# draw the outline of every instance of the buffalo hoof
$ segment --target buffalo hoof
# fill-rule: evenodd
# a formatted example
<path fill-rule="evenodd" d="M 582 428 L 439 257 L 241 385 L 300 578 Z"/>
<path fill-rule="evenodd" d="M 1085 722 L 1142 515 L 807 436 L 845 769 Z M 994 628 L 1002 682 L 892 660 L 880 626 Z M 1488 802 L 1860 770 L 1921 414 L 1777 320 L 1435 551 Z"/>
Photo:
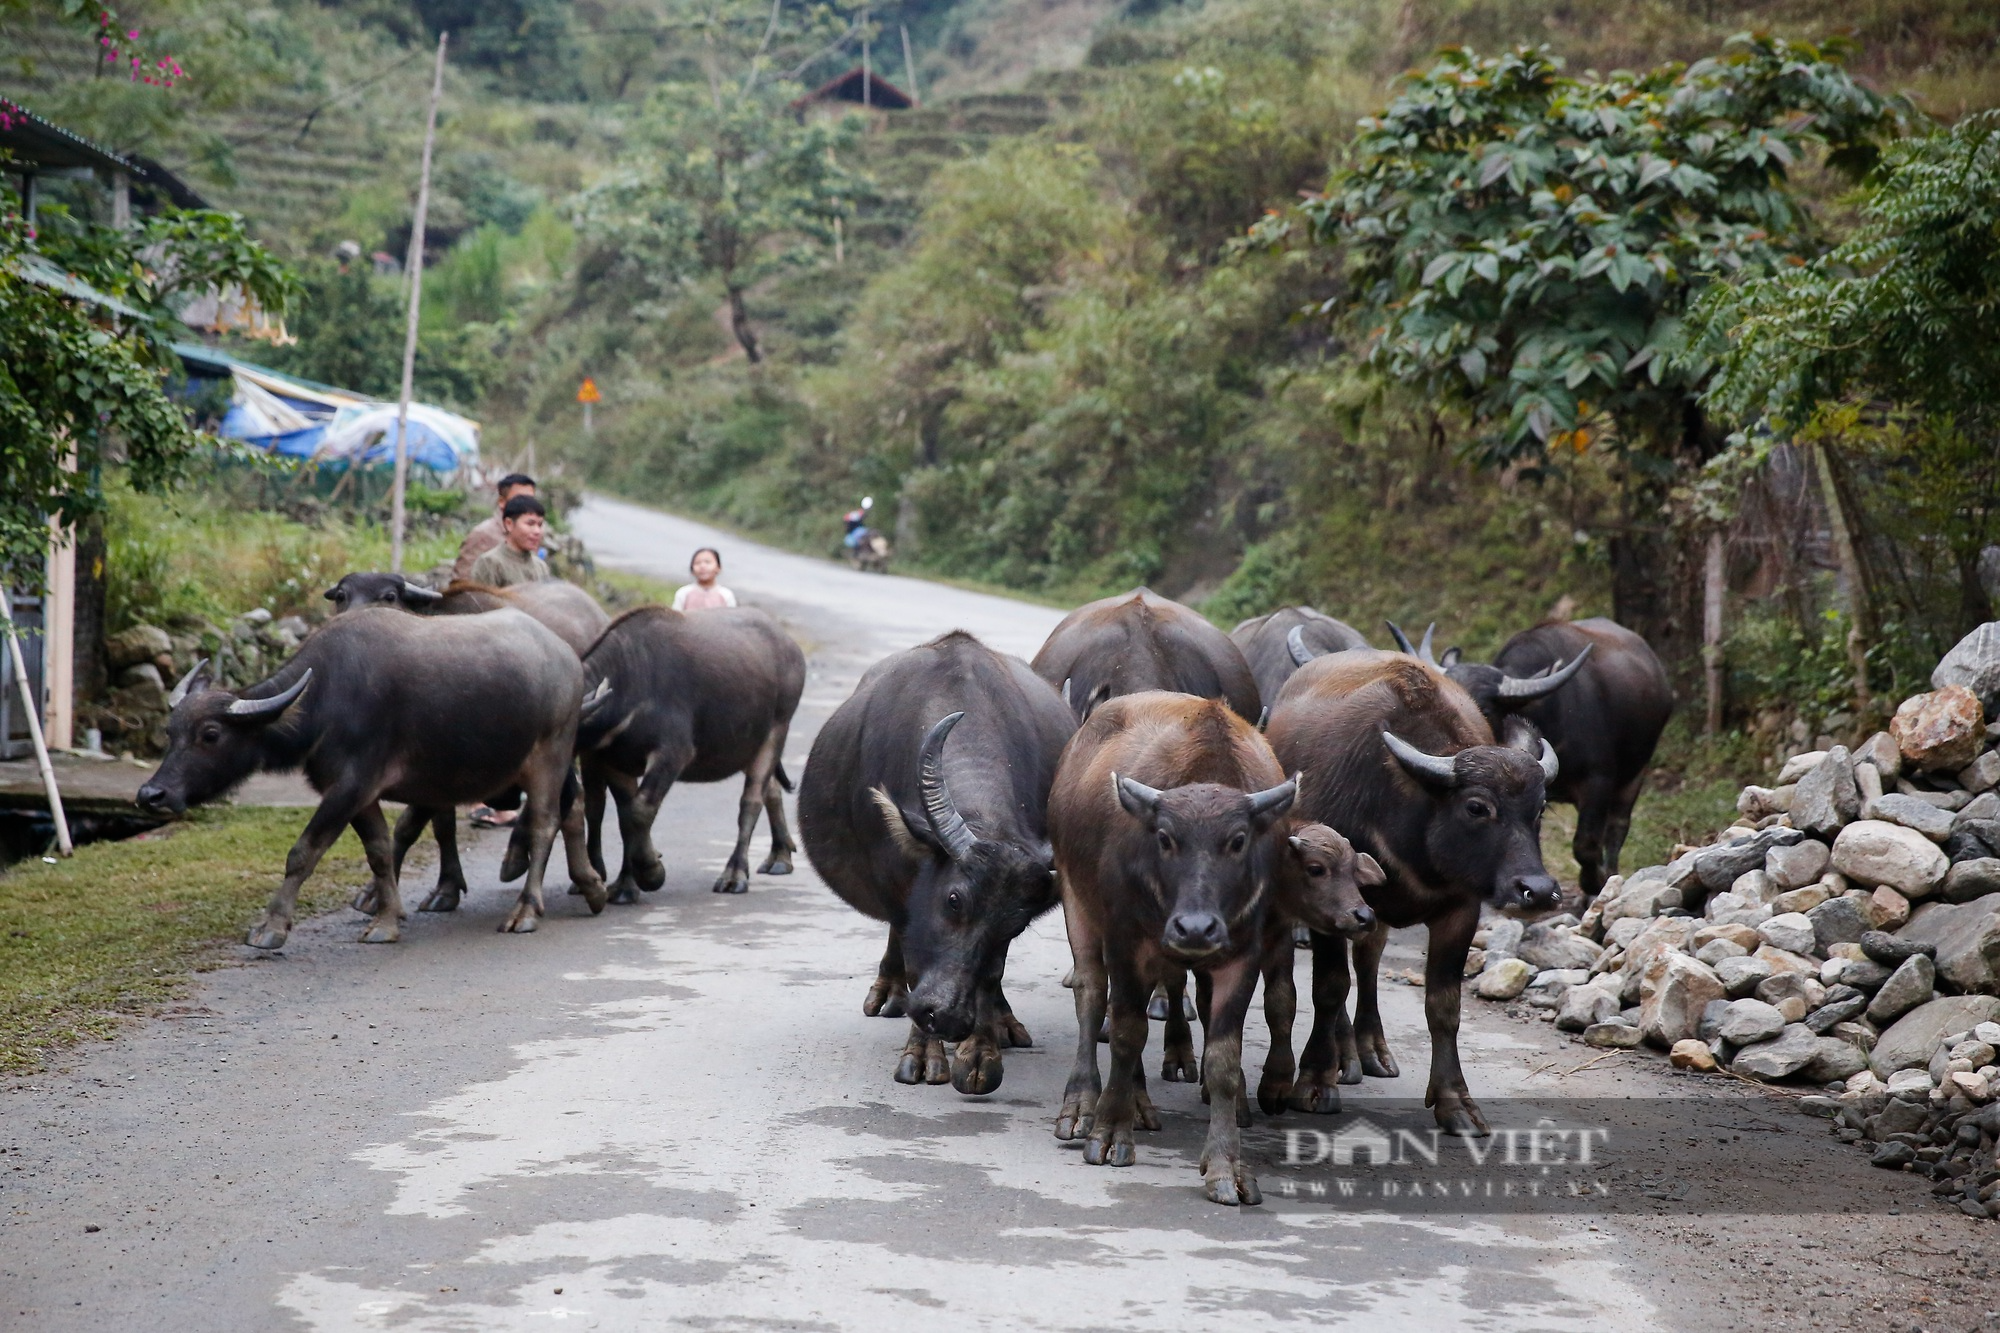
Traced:
<path fill-rule="evenodd" d="M 1081 1097 L 1066 1099 L 1055 1125 L 1055 1136 L 1061 1141 L 1071 1141 L 1088 1136 L 1093 1125 L 1095 1098 L 1087 1100 Z"/>
<path fill-rule="evenodd" d="M 1283 1115 L 1288 1108 L 1288 1102 L 1294 1087 L 1294 1080 L 1289 1076 L 1268 1075 L 1260 1079 L 1257 1091 L 1258 1106 L 1266 1116 L 1273 1117 Z"/>
<path fill-rule="evenodd" d="M 596 876 L 581 882 L 572 884 L 572 892 L 581 892 L 592 915 L 601 914 L 608 901 L 608 889 L 603 880 Z"/>
<path fill-rule="evenodd" d="M 451 912 L 458 909 L 466 887 L 461 883 L 440 882 L 418 907 L 420 912 Z"/>
<path fill-rule="evenodd" d="M 1488 1136 L 1490 1130 L 1477 1104 L 1468 1096 L 1461 1095 L 1455 1098 L 1438 1100 L 1433 1108 L 1436 1122 L 1445 1133 L 1456 1137 L 1479 1138 Z"/>
<path fill-rule="evenodd" d="M 640 900 L 638 890 L 629 878 L 622 877 L 609 887 L 608 902 L 618 905 L 636 905 Z"/>
<path fill-rule="evenodd" d="M 951 1082 L 956 1091 L 965 1095 L 985 1095 L 996 1091 L 1002 1083 L 1004 1073 L 1001 1055 L 997 1049 L 983 1042 L 969 1041 L 958 1044 L 951 1063 Z"/>
<path fill-rule="evenodd" d="M 1136 1162 L 1136 1149 L 1132 1139 L 1130 1125 L 1111 1130 L 1099 1125 L 1084 1143 L 1083 1154 L 1086 1163 L 1095 1166 L 1130 1167 Z"/>
<path fill-rule="evenodd" d="M 1345 1061 L 1342 1065 L 1338 1080 L 1341 1084 L 1352 1085 L 1359 1085 L 1364 1079 L 1364 1070 L 1360 1057 L 1356 1056 Z"/>
<path fill-rule="evenodd" d="M 1020 1021 L 1010 1012 L 1000 1016 L 994 1023 L 996 1045 L 1020 1049 L 1031 1049 L 1034 1044 L 1031 1036 Z"/>
<path fill-rule="evenodd" d="M 1310 1114 L 1328 1115 L 1340 1113 L 1343 1103 L 1337 1086 L 1319 1080 L 1324 1079 L 1324 1074 L 1315 1079 L 1294 1084 L 1285 1100 L 1287 1108 Z"/>
<path fill-rule="evenodd" d="M 275 950 L 283 948 L 289 938 L 290 922 L 277 923 L 267 919 L 252 927 L 246 938 L 246 943 L 251 947 L 263 950 Z"/>
<path fill-rule="evenodd" d="M 1261 1191 L 1255 1178 L 1238 1163 L 1230 1163 L 1231 1170 L 1216 1171 L 1204 1175 L 1204 1196 L 1212 1202 L 1229 1206 L 1254 1206 L 1262 1203 Z"/>
<path fill-rule="evenodd" d="M 1165 1020 L 1169 1014 L 1169 998 L 1163 987 L 1156 987 L 1148 1002 L 1147 1011 L 1148 1018 L 1156 1021 Z"/>
<path fill-rule="evenodd" d="M 790 854 L 773 853 L 758 869 L 758 873 L 766 875 L 786 875 L 793 873 L 793 865 Z"/>
<path fill-rule="evenodd" d="M 530 904 L 521 904 L 515 908 L 506 921 L 499 929 L 501 933 L 533 933 L 539 926 L 539 913 Z"/>
<path fill-rule="evenodd" d="M 373 917 L 379 909 L 379 899 L 375 890 L 371 885 L 357 890 L 350 901 L 350 908 L 362 914 Z"/>
<path fill-rule="evenodd" d="M 1138 1128 L 1150 1131 L 1158 1131 L 1163 1127 L 1156 1107 L 1145 1090 L 1141 1088 L 1134 1093 L 1134 1122 Z"/>
<path fill-rule="evenodd" d="M 1175 1042 L 1167 1042 L 1164 1049 L 1161 1076 L 1164 1081 L 1171 1082 L 1196 1083 L 1200 1081 L 1199 1064 L 1194 1054 L 1190 1038 Z"/>
<path fill-rule="evenodd" d="M 499 879 L 501 883 L 507 883 L 521 878 L 527 873 L 529 859 L 528 848 L 518 840 L 510 840 L 499 869 Z"/>
<path fill-rule="evenodd" d="M 634 877 L 639 887 L 646 892 L 658 891 L 664 884 L 666 879 L 665 865 L 658 857 L 654 858 L 635 867 Z"/>
<path fill-rule="evenodd" d="M 951 1063 L 943 1042 L 936 1038 L 927 1043 L 925 1051 L 924 1080 L 928 1085 L 942 1085 L 952 1081 Z"/>
<path fill-rule="evenodd" d="M 1385 1049 L 1381 1051 L 1364 1051 L 1360 1058 L 1361 1067 L 1366 1076 L 1380 1078 L 1394 1078 L 1399 1076 L 1399 1069 L 1394 1059 Z"/>
<path fill-rule="evenodd" d="M 915 1085 L 923 1082 L 923 1070 L 922 1063 L 915 1052 L 905 1051 L 900 1059 L 893 1076 L 895 1081 L 899 1083 Z"/>
<path fill-rule="evenodd" d="M 400 939 L 400 922 L 393 918 L 384 919 L 378 916 L 368 927 L 360 937 L 359 942 L 374 944 L 397 943 Z"/>
<path fill-rule="evenodd" d="M 740 870 L 728 870 L 712 884 L 712 892 L 719 894 L 745 894 L 749 888 L 749 878 L 747 872 Z"/>
<path fill-rule="evenodd" d="M 864 1000 L 862 1011 L 866 1016 L 900 1017 L 904 1015 L 907 990 L 901 982 L 878 976 Z"/>
<path fill-rule="evenodd" d="M 1075 983 L 1074 976 L 1074 967 L 1066 970 L 1061 980 L 1061 986 L 1065 988 L 1073 988 Z"/>

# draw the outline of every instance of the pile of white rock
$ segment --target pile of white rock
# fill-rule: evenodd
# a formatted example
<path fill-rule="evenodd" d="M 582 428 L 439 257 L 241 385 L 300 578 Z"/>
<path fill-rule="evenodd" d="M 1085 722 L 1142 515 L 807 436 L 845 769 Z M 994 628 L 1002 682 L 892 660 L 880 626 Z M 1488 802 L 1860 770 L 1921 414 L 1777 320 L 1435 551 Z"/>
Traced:
<path fill-rule="evenodd" d="M 1707 846 L 1683 849 L 1673 862 L 1612 878 L 1586 912 L 1534 922 L 1495 918 L 1482 928 L 1467 966 L 1470 989 L 1480 998 L 1520 1005 L 1598 1048 L 1658 1047 L 1680 1068 L 1826 1086 L 1838 1096 L 1807 1100 L 1820 1113 L 1838 1115 L 1837 1133 L 1873 1146 L 1880 1166 L 1922 1168 L 1957 1183 L 1965 1211 L 1996 1215 L 1993 1141 L 2000 1122 L 2000 925 L 2000 727 L 1986 721 L 2000 703 L 2000 621 L 1982 626 L 1950 652 L 1933 675 L 1933 691 L 1905 700 L 1888 727 L 1853 750 L 1839 745 L 1790 757 L 1772 785 L 1745 787 L 1738 806 L 1742 819 Z"/>

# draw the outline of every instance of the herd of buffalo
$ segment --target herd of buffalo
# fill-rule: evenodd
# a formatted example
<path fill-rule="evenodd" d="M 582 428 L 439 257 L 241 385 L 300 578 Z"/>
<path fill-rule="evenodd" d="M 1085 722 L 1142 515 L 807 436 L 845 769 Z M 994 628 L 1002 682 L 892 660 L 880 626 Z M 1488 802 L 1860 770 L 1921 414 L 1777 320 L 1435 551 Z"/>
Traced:
<path fill-rule="evenodd" d="M 1673 699 L 1663 668 L 1642 639 L 1607 619 L 1548 622 L 1513 637 L 1490 666 L 1412 644 L 1392 625 L 1399 652 L 1376 651 L 1351 627 L 1307 607 L 1285 608 L 1223 632 L 1186 607 L 1142 589 L 1074 610 L 1027 663 L 958 630 L 875 664 L 820 730 L 797 786 L 799 832 L 814 869 L 848 905 L 887 926 L 887 942 L 863 1012 L 912 1020 L 894 1077 L 983 1095 L 1001 1085 L 1003 1048 L 1031 1044 L 1002 990 L 1008 947 L 1034 919 L 1061 902 L 1072 952 L 1078 1051 L 1055 1127 L 1093 1164 L 1130 1165 L 1134 1128 L 1158 1128 L 1141 1062 L 1151 1016 L 1165 1018 L 1163 1080 L 1201 1083 L 1211 1116 L 1202 1164 L 1206 1196 L 1223 1204 L 1260 1201 L 1238 1147 L 1250 1111 L 1241 1060 L 1243 1023 L 1260 978 L 1272 1044 L 1255 1095 L 1265 1113 L 1338 1111 L 1338 1084 L 1397 1075 L 1376 1000 L 1377 967 L 1390 927 L 1428 927 L 1425 1011 L 1433 1048 L 1427 1102 L 1447 1133 L 1487 1132 L 1457 1057 L 1460 979 L 1482 906 L 1540 912 L 1561 898 L 1540 854 L 1541 812 L 1551 797 L 1577 806 L 1576 856 L 1587 896 L 1615 871 L 1635 800 Z M 173 690 L 168 753 L 137 799 L 173 813 L 223 794 L 257 770 L 302 769 L 321 798 L 249 943 L 274 950 L 288 939 L 300 886 L 345 827 L 359 834 L 373 879 L 353 904 L 370 917 L 364 941 L 396 941 L 405 915 L 397 883 L 404 854 L 427 826 L 440 843 L 440 880 L 421 910 L 453 911 L 467 888 L 455 845 L 456 807 L 482 802 L 518 810 L 500 877 L 526 881 L 503 930 L 535 930 L 549 855 L 560 832 L 572 887 L 594 914 L 665 882 L 649 830 L 672 784 L 744 778 L 734 848 L 713 890 L 747 890 L 750 841 L 761 811 L 771 822 L 766 874 L 789 873 L 797 851 L 784 812 L 784 744 L 807 677 L 803 653 L 767 614 L 750 608 L 683 613 L 648 605 L 611 618 L 584 590 L 559 582 L 427 590 L 393 574 L 352 573 L 326 593 L 336 612 L 275 675 L 236 694 L 214 686 L 199 665 Z M 1294 1058 L 1294 948 L 1310 941 L 1314 1027 Z M 624 862 L 608 883 L 599 834 L 607 790 L 617 808 Z M 1196 1058 L 1184 983 L 1191 972 L 1205 1046 Z M 1100 1077 L 1097 1045 L 1109 1039 L 1110 1074 Z M 391 832 L 380 802 L 405 804 Z"/>

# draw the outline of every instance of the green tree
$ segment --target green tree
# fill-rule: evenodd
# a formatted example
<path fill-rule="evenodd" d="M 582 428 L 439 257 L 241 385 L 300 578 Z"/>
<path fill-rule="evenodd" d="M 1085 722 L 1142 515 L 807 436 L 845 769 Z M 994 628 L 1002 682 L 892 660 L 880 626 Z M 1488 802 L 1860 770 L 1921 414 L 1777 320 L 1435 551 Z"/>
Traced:
<path fill-rule="evenodd" d="M 2000 536 L 2000 309 L 2000 112 L 1987 112 L 1930 135 L 1894 144 L 1862 193 L 1860 226 L 1845 242 L 1808 264 L 1712 291 L 1696 306 L 1690 327 L 1696 354 L 1683 359 L 1709 371 L 1707 404 L 1744 424 L 1762 419 L 1778 431 L 1812 426 L 1823 452 L 1858 443 L 1887 468 L 1881 490 L 1892 514 L 1924 514 L 1924 538 L 1949 550 L 1958 593 L 1955 631 L 1970 629 L 1995 611 L 1979 578 L 1979 553 Z M 1844 405 L 1850 399 L 1914 408 L 1926 421 L 1912 431 L 1892 420 L 1867 423 Z M 1826 429 L 1837 418 L 1847 429 Z"/>
<path fill-rule="evenodd" d="M 1616 614 L 1676 658 L 1692 650 L 1693 615 L 1675 596 L 1694 580 L 1673 578 L 1671 538 L 1661 514 L 1675 474 L 1714 455 L 1723 440 L 1700 406 L 1704 368 L 1672 359 L 1689 301 L 1712 280 L 1781 267 L 1814 245 L 1815 229 L 1789 177 L 1817 149 L 1836 170 L 1865 170 L 1902 113 L 1847 74 L 1843 42 L 1817 47 L 1760 35 L 1733 38 L 1722 56 L 1635 73 L 1570 78 L 1546 51 L 1523 47 L 1495 58 L 1447 47 L 1428 70 L 1406 77 L 1390 105 L 1363 123 L 1346 166 L 1305 210 L 1313 237 L 1344 246 L 1352 288 L 1349 305 L 1374 369 L 1466 411 L 1479 430 L 1473 451 L 1487 463 L 1548 466 L 1562 449 L 1609 448 L 1626 476 L 1626 509 L 1611 538 Z"/>
<path fill-rule="evenodd" d="M 752 364 L 763 358 L 746 306 L 747 290 L 782 267 L 811 261 L 830 252 L 836 221 L 846 214 L 862 183 L 838 165 L 836 153 L 852 145 L 858 131 L 852 122 L 800 121 L 789 108 L 800 89 L 770 74 L 781 54 L 809 48 L 834 27 L 834 11 L 824 5 L 800 6 L 788 12 L 780 0 L 767 7 L 753 0 L 694 0 L 675 21 L 700 35 L 704 81 L 664 83 L 653 91 L 634 127 L 635 148 L 621 161 L 619 173 L 585 197 L 582 210 L 588 227 L 621 250 L 624 260 L 657 289 L 670 289 L 693 278 L 714 277 L 725 290 L 733 334 Z"/>
<path fill-rule="evenodd" d="M 182 215 L 128 234 L 57 226 L 52 258 L 71 273 L 82 272 L 140 313 L 122 315 L 92 301 L 28 280 L 22 274 L 52 257 L 37 253 L 34 235 L 17 214 L 0 218 L 0 577 L 33 585 L 40 582 L 51 516 L 65 527 L 86 521 L 102 511 L 104 466 L 121 455 L 135 488 L 154 491 L 170 484 L 198 441 L 181 409 L 166 393 L 171 357 L 162 340 L 174 329 L 164 309 L 173 293 L 232 279 L 244 281 L 280 313 L 292 288 L 286 275 L 242 237 L 239 218 Z"/>

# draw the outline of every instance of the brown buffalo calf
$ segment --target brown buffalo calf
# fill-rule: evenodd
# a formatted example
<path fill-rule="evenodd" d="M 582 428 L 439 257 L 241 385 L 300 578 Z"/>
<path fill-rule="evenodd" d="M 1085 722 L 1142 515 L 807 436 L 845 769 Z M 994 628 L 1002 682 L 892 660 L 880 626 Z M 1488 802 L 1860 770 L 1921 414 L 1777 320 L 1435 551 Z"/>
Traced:
<path fill-rule="evenodd" d="M 1282 877 L 1297 781 L 1287 781 L 1260 735 L 1224 703 L 1161 691 L 1111 698 L 1096 708 L 1065 750 L 1050 794 L 1049 823 L 1073 954 L 1079 1049 L 1055 1132 L 1067 1140 L 1087 1131 L 1086 1162 L 1126 1166 L 1134 1161 L 1133 1127 L 1158 1128 L 1140 1065 L 1148 1026 L 1146 1003 L 1153 987 L 1171 969 L 1194 970 L 1209 993 L 1203 1078 L 1211 1110 L 1202 1166 L 1206 1196 L 1219 1203 L 1260 1203 L 1258 1184 L 1240 1163 L 1238 1108 L 1242 1100 L 1241 1029 L 1263 963 L 1275 907 L 1274 882 Z M 1110 1078 L 1099 1093 L 1096 1038 L 1108 998 L 1112 1055 Z"/>

